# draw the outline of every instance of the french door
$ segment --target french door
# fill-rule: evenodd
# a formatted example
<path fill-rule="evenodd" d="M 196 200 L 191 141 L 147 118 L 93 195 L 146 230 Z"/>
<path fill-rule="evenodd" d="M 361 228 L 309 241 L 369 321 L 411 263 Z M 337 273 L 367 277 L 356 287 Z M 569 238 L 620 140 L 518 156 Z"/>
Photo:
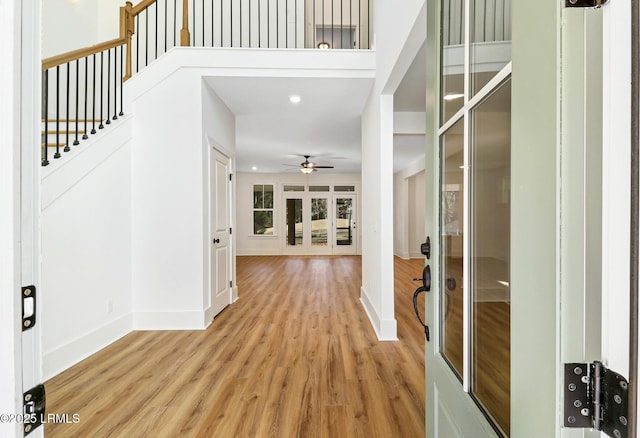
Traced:
<path fill-rule="evenodd" d="M 436 134 L 427 141 L 427 169 L 434 169 L 427 181 L 426 228 L 435 248 L 428 262 L 435 274 L 432 290 L 427 295 L 425 316 L 432 329 L 426 352 L 427 386 L 427 433 L 428 437 L 543 436 L 570 437 L 599 436 L 599 432 L 571 429 L 562 408 L 564 401 L 563 364 L 601 360 L 628 376 L 625 354 L 628 343 L 629 178 L 628 139 L 629 102 L 628 53 L 629 33 L 619 32 L 629 25 L 629 0 L 620 0 L 598 9 L 575 9 L 553 0 L 526 2 L 491 0 L 428 0 L 427 58 L 438 60 L 427 72 L 427 130 Z"/>
<path fill-rule="evenodd" d="M 333 225 L 334 233 L 333 232 L 334 239 L 333 254 L 355 254 L 357 250 L 356 213 L 356 195 L 334 195 L 333 201 L 334 215 Z"/>
<path fill-rule="evenodd" d="M 428 262 L 434 268 L 439 287 L 431 302 L 433 334 L 427 353 L 427 399 L 429 436 L 510 436 L 510 294 L 511 74 L 511 5 L 509 0 L 443 0 L 439 9 L 440 46 L 438 52 L 441 60 L 439 73 L 440 97 L 433 115 L 436 121 L 437 137 L 431 164 L 438 176 L 431 190 L 437 213 L 432 219 L 437 250 Z"/>
<path fill-rule="evenodd" d="M 285 214 L 284 224 L 285 228 L 284 234 L 285 238 L 284 248 L 286 253 L 291 254 L 330 254 L 333 231 L 330 225 L 332 208 L 330 196 L 325 193 L 285 192 L 284 200 Z"/>

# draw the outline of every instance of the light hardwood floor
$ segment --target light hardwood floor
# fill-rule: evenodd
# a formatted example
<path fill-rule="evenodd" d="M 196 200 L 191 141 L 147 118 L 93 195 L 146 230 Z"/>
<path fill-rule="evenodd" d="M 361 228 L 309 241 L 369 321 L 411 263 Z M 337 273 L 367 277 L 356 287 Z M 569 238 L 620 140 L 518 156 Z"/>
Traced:
<path fill-rule="evenodd" d="M 239 257 L 237 269 L 240 300 L 223 311 L 206 331 L 134 332 L 47 382 L 47 412 L 80 414 L 79 424 L 45 424 L 46 437 L 385 437 L 424 437 L 424 335 L 414 316 L 411 295 L 416 285 L 410 278 L 421 276 L 423 261 L 396 259 L 396 310 L 400 342 L 378 342 L 360 302 L 361 257 Z"/>

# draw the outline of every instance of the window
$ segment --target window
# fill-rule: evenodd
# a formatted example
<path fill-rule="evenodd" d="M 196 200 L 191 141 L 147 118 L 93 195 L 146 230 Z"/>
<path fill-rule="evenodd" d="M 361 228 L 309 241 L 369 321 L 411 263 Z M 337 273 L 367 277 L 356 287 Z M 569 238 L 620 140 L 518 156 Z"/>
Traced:
<path fill-rule="evenodd" d="M 257 184 L 253 186 L 253 235 L 274 235 L 274 226 L 273 222 L 274 212 L 274 186 L 265 184 Z"/>

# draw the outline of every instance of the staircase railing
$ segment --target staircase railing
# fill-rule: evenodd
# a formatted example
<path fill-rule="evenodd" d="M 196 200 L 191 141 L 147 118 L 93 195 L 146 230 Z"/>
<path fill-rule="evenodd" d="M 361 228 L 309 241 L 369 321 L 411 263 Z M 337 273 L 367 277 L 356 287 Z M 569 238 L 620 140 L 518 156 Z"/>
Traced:
<path fill-rule="evenodd" d="M 130 1 L 120 8 L 119 38 L 45 59 L 42 64 L 42 124 L 42 166 L 49 165 L 49 149 L 53 150 L 53 159 L 59 158 L 91 134 L 95 134 L 123 115 L 123 83 L 135 74 L 175 46 L 258 48 L 297 48 L 370 49 L 373 38 L 371 0 L 143 0 L 134 6 Z"/>

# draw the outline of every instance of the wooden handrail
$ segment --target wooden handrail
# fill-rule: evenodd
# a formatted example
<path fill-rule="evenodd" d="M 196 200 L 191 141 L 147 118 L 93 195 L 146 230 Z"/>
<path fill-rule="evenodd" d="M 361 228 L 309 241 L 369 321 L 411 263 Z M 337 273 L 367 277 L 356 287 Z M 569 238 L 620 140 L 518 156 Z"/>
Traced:
<path fill-rule="evenodd" d="M 125 73 L 123 78 L 124 82 L 132 76 L 132 37 L 135 32 L 135 23 L 134 18 L 153 4 L 158 0 L 143 0 L 134 7 L 130 1 L 126 2 L 125 6 L 120 8 L 120 15 L 119 38 L 54 56 L 43 60 L 42 65 L 42 71 L 102 52 L 118 46 L 127 45 L 126 56 Z M 188 0 L 183 0 L 183 25 L 180 35 L 180 42 L 182 46 L 190 46 L 190 33 L 188 27 Z"/>
<path fill-rule="evenodd" d="M 132 14 L 134 17 L 138 15 L 150 6 L 155 3 L 156 3 L 157 0 L 144 0 L 142 1 L 132 8 Z"/>
<path fill-rule="evenodd" d="M 108 41 L 84 48 L 75 50 L 45 59 L 42 63 L 42 69 L 43 71 L 60 65 L 98 53 L 116 47 L 123 45 L 127 42 L 125 38 L 119 38 Z"/>

